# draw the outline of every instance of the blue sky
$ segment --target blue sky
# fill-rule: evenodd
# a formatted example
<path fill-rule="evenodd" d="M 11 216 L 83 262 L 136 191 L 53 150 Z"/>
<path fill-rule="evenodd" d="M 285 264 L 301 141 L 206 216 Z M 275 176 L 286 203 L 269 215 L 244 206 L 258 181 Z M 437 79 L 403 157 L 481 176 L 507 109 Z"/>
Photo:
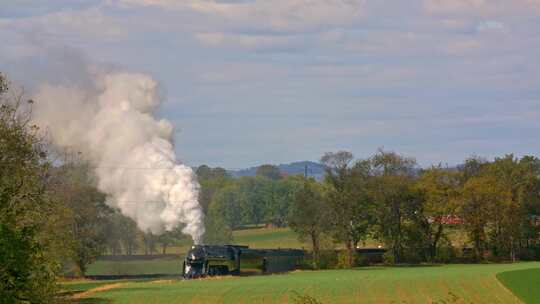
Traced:
<path fill-rule="evenodd" d="M 158 114 L 171 120 L 176 127 L 175 142 L 179 156 L 190 165 L 207 164 L 234 168 L 266 163 L 281 163 L 299 160 L 316 160 L 326 151 L 349 150 L 359 158 L 368 157 L 380 146 L 415 158 L 424 166 L 441 162 L 453 165 L 472 155 L 492 157 L 507 153 L 539 155 L 540 105 L 540 0 L 409 0 L 405 1 L 369 0 L 177 0 L 69 0 L 50 1 L 10 0 L 0 6 L 0 68 L 16 81 L 30 87 L 45 80 L 63 82 L 76 80 L 82 64 L 94 62 L 147 73 L 160 82 L 164 103 Z"/>

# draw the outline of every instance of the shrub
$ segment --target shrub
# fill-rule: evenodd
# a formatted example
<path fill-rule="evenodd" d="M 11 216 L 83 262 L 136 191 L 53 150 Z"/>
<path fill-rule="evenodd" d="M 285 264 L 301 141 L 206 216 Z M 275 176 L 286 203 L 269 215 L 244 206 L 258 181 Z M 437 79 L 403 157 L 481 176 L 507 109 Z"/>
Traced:
<path fill-rule="evenodd" d="M 457 257 L 457 255 L 456 248 L 452 246 L 452 244 L 449 240 L 445 239 L 442 239 L 438 247 L 434 261 L 434 262 L 441 263 L 448 263 L 455 262 Z"/>
<path fill-rule="evenodd" d="M 383 263 L 387 265 L 391 265 L 395 264 L 395 261 L 393 253 L 389 250 L 383 254 Z"/>
<path fill-rule="evenodd" d="M 338 263 L 338 256 L 336 251 L 334 250 L 325 250 L 320 252 L 319 264 L 319 268 L 322 269 L 331 269 L 335 268 Z"/>

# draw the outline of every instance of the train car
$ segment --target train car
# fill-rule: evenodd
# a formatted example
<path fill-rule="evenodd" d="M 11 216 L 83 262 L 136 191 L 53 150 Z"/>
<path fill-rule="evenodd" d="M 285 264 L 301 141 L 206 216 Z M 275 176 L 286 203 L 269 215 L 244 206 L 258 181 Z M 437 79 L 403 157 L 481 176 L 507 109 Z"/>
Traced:
<path fill-rule="evenodd" d="M 195 245 L 189 250 L 183 263 L 183 274 L 184 278 L 196 278 L 200 277 L 231 274 L 236 275 L 243 273 L 265 274 L 270 273 L 284 272 L 296 269 L 302 262 L 305 255 L 304 250 L 292 249 L 251 249 L 247 246 L 231 245 Z"/>

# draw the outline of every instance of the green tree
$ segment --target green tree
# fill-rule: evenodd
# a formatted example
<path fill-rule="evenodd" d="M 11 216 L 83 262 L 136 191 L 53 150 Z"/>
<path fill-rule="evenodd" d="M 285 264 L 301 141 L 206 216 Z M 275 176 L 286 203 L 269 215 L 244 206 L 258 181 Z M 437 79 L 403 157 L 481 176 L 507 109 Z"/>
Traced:
<path fill-rule="evenodd" d="M 206 231 L 204 237 L 204 243 L 210 245 L 225 244 L 232 243 L 233 238 L 232 235 L 232 231 L 231 227 L 226 224 L 223 216 L 220 212 L 218 208 L 210 208 L 209 212 L 205 218 L 205 227 Z"/>
<path fill-rule="evenodd" d="M 258 225 L 263 222 L 267 215 L 268 206 L 269 206 L 272 199 L 273 184 L 271 180 L 261 177 L 242 177 L 237 182 L 238 186 L 236 199 L 238 202 L 242 218 L 241 222 L 247 224 L 253 224 Z"/>
<path fill-rule="evenodd" d="M 162 255 L 167 253 L 167 248 L 172 245 L 180 243 L 185 237 L 183 233 L 181 231 L 181 227 L 177 227 L 179 228 L 174 229 L 171 231 L 166 231 L 157 237 L 157 242 L 161 247 L 161 251 Z"/>
<path fill-rule="evenodd" d="M 372 206 L 371 201 L 366 192 L 366 187 L 368 168 L 366 161 L 360 161 L 351 167 L 350 164 L 353 160 L 353 156 L 350 152 L 344 151 L 339 151 L 334 153 L 330 152 L 323 155 L 321 162 L 326 166 L 325 183 L 326 187 L 325 192 L 325 200 L 328 204 L 330 229 L 335 240 L 345 245 L 348 256 L 348 265 L 353 267 L 357 244 L 368 236 L 372 221 Z"/>
<path fill-rule="evenodd" d="M 266 204 L 265 209 L 265 220 L 267 223 L 271 223 L 275 226 L 282 227 L 287 224 L 287 217 L 290 211 L 292 203 L 295 198 L 295 194 L 298 189 L 302 187 L 303 181 L 303 177 L 297 176 L 288 176 L 290 177 L 283 178 L 277 181 L 268 181 L 267 183 L 270 190 L 266 193 L 270 196 L 265 200 Z"/>
<path fill-rule="evenodd" d="M 108 253 L 114 255 L 118 255 L 122 253 L 122 246 L 121 239 L 122 237 L 121 232 L 121 228 L 120 228 L 123 215 L 117 210 L 113 209 L 107 216 L 105 225 L 104 232 L 106 236 L 105 241 L 105 245 Z"/>
<path fill-rule="evenodd" d="M 96 189 L 95 182 L 90 172 L 89 165 L 85 163 L 77 163 L 69 162 L 60 167 L 56 168 L 52 171 L 51 178 L 52 184 L 50 188 L 55 201 L 65 206 L 69 210 L 69 214 L 65 224 L 71 240 L 68 242 L 71 248 L 70 253 L 71 259 L 77 267 L 77 273 L 81 275 L 85 274 L 88 265 L 96 260 L 106 249 L 107 241 L 107 217 L 114 211 L 105 204 L 106 195 Z"/>
<path fill-rule="evenodd" d="M 490 240 L 492 244 L 493 253 L 497 256 L 508 256 L 514 261 L 516 257 L 516 248 L 519 247 L 519 242 L 522 237 L 523 233 L 529 229 L 530 219 L 529 206 L 532 206 L 539 201 L 539 190 L 538 185 L 540 162 L 536 158 L 528 156 L 519 159 L 510 154 L 500 158 L 496 158 L 493 162 L 485 166 L 484 175 L 494 177 L 509 194 L 509 199 L 493 206 L 493 221 L 490 226 L 489 232 Z"/>
<path fill-rule="evenodd" d="M 268 179 L 274 180 L 278 180 L 282 178 L 281 172 L 279 168 L 277 166 L 268 164 L 264 164 L 264 165 L 259 166 L 256 171 L 256 176 L 270 178 Z"/>
<path fill-rule="evenodd" d="M 122 216 L 123 217 L 118 217 L 119 221 L 119 226 L 118 226 L 120 233 L 120 237 L 121 235 L 120 241 L 124 250 L 127 255 L 134 255 L 139 247 L 137 239 L 138 239 L 139 230 L 135 221 L 128 217 Z"/>
<path fill-rule="evenodd" d="M 243 202 L 244 198 L 237 185 L 232 184 L 221 189 L 217 192 L 210 206 L 209 213 L 210 217 L 217 223 L 221 223 L 230 228 L 231 229 L 237 229 L 243 222 L 242 206 L 246 203 Z"/>
<path fill-rule="evenodd" d="M 394 152 L 386 152 L 381 149 L 371 158 L 370 163 L 373 177 L 370 180 L 369 187 L 370 195 L 374 201 L 378 225 L 378 231 L 377 236 L 384 241 L 392 256 L 394 263 L 400 263 L 402 260 L 406 234 L 407 230 L 406 223 L 411 214 L 415 214 L 418 203 L 418 198 L 413 188 L 416 163 L 415 159 L 404 157 Z"/>
<path fill-rule="evenodd" d="M 462 189 L 461 214 L 465 222 L 465 227 L 474 246 L 476 259 L 483 259 L 483 254 L 487 246 L 486 229 L 496 215 L 500 207 L 508 204 L 511 200 L 511 194 L 497 179 L 492 176 L 477 176 L 469 179 Z"/>
<path fill-rule="evenodd" d="M 313 255 L 313 267 L 318 269 L 320 257 L 320 241 L 322 233 L 328 228 L 328 206 L 323 198 L 323 191 L 322 186 L 313 179 L 306 179 L 301 187 L 295 193 L 291 210 L 288 221 L 290 226 L 298 235 L 301 241 L 308 239 L 311 244 Z"/>
<path fill-rule="evenodd" d="M 232 183 L 232 179 L 225 169 L 221 168 L 211 168 L 205 165 L 201 165 L 196 171 L 197 175 L 201 188 L 199 194 L 199 201 L 206 215 L 210 205 L 216 192 L 227 185 Z"/>
<path fill-rule="evenodd" d="M 55 225 L 49 222 L 56 218 L 56 213 L 60 212 L 55 204 L 47 198 L 46 191 L 47 174 L 50 164 L 47 160 L 43 143 L 37 135 L 37 128 L 31 124 L 28 114 L 20 109 L 22 97 L 9 99 L 4 95 L 8 88 L 4 76 L 0 73 L 0 238 L 0 302 L 5 303 L 51 303 L 55 301 L 56 284 L 55 282 L 58 265 L 54 250 L 55 242 L 61 234 L 56 235 L 49 229 Z"/>

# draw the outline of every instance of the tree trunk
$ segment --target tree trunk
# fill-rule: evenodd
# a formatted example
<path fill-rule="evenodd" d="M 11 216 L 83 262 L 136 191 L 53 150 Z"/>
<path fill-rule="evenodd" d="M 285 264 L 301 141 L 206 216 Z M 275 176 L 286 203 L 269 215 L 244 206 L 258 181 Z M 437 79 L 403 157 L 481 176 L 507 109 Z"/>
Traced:
<path fill-rule="evenodd" d="M 163 243 L 162 246 L 162 254 L 166 254 L 166 250 L 168 246 L 166 243 Z"/>
<path fill-rule="evenodd" d="M 399 264 L 401 261 L 401 237 L 402 233 L 401 222 L 401 214 L 400 205 L 398 204 L 394 204 L 396 220 L 396 234 L 394 237 L 393 253 L 394 255 L 394 263 Z"/>
<path fill-rule="evenodd" d="M 353 248 L 353 245 L 351 240 L 350 239 L 346 242 L 346 246 L 348 254 L 348 265 L 349 267 L 353 267 L 354 263 L 354 252 L 355 248 Z"/>
<path fill-rule="evenodd" d="M 313 265 L 314 269 L 318 269 L 319 268 L 320 252 L 320 247 L 318 235 L 315 231 L 311 231 L 310 235 L 311 235 L 312 246 L 313 254 Z"/>
<path fill-rule="evenodd" d="M 442 235 L 443 229 L 443 225 L 444 224 L 440 223 L 438 225 L 437 231 L 434 236 L 431 246 L 430 253 L 430 257 L 432 261 L 434 260 L 437 254 L 437 246 L 440 239 Z"/>

